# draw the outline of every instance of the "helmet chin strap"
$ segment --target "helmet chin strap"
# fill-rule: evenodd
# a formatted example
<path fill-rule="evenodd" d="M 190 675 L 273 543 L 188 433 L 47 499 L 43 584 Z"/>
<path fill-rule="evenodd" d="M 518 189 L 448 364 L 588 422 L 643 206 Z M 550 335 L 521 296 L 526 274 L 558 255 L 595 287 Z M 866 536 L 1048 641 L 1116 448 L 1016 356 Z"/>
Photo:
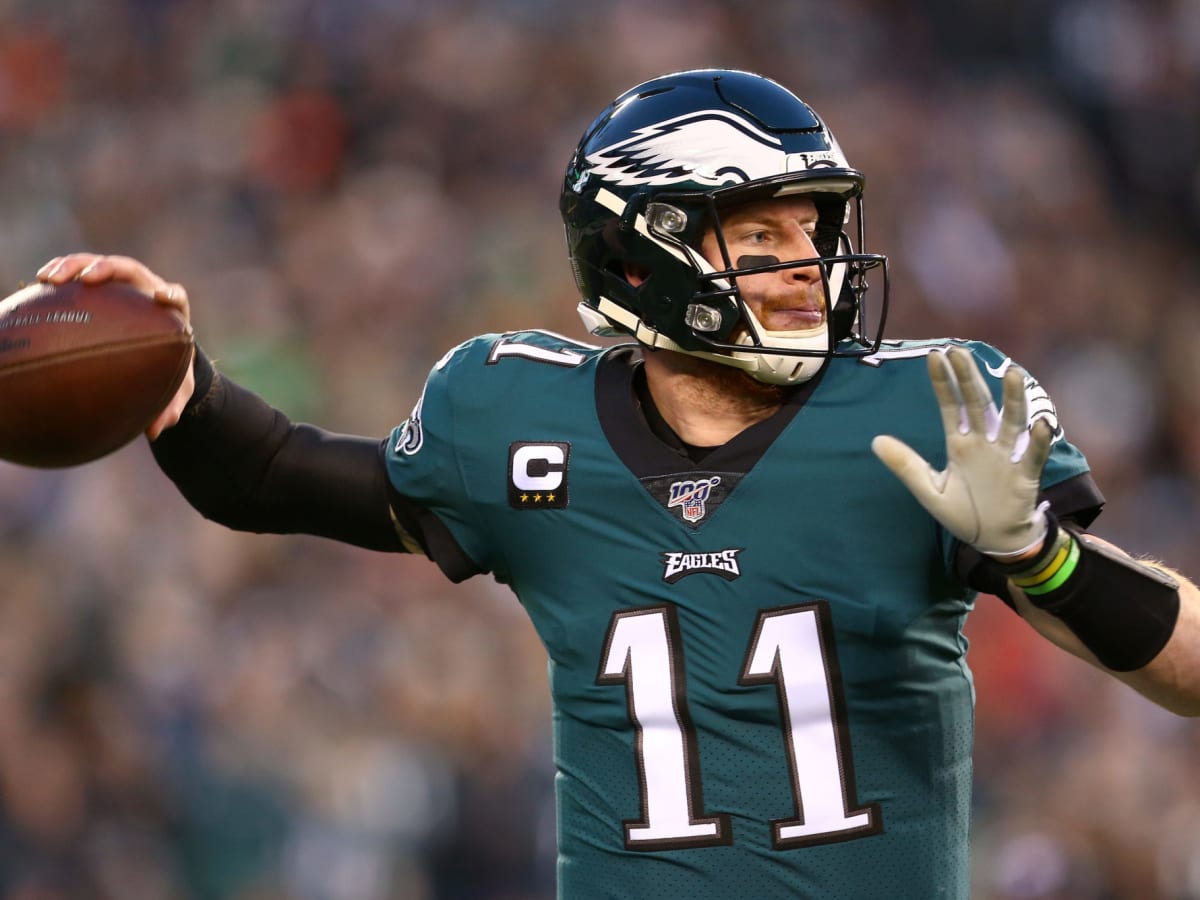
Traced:
<path fill-rule="evenodd" d="M 757 348 L 748 353 L 736 352 L 724 359 L 744 360 L 747 364 L 744 369 L 757 380 L 776 385 L 789 385 L 801 383 L 813 377 L 825 362 L 826 357 L 796 356 L 769 352 L 765 349 Z M 762 344 L 787 350 L 824 351 L 828 349 L 828 326 L 824 324 L 808 329 L 781 331 L 766 330 L 748 308 L 746 318 Z M 736 342 L 751 347 L 756 347 L 750 335 L 746 332 Z"/>
<path fill-rule="evenodd" d="M 665 335 L 647 326 L 633 313 L 605 297 L 601 297 L 595 309 L 582 302 L 577 306 L 581 319 L 590 333 L 601 337 L 630 333 L 642 344 L 652 349 L 666 349 L 740 369 L 760 382 L 784 386 L 800 384 L 815 376 L 825 362 L 825 356 L 811 357 L 792 356 L 761 350 L 728 354 L 687 350 Z M 782 332 L 767 331 L 751 316 L 753 326 L 757 329 L 761 340 L 764 335 L 781 348 L 825 351 L 828 345 L 827 328 L 824 324 L 812 329 Z M 738 342 L 755 347 L 747 333 Z"/>

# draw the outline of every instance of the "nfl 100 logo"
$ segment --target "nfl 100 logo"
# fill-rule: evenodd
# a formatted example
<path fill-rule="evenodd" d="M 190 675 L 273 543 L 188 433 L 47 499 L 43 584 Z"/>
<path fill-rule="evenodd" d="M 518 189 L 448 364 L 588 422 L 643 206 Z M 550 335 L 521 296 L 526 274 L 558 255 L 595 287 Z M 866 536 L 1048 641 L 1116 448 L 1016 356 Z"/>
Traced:
<path fill-rule="evenodd" d="M 675 482 L 670 485 L 669 490 L 668 509 L 680 507 L 683 520 L 690 523 L 699 522 L 707 513 L 706 504 L 713 488 L 719 484 L 721 479 L 718 475 L 707 478 Z"/>

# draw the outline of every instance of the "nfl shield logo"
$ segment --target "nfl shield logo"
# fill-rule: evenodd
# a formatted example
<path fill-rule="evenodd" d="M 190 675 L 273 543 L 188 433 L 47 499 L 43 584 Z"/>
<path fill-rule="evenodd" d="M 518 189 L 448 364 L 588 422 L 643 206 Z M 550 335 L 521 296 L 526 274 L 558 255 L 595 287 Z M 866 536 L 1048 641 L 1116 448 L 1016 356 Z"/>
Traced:
<path fill-rule="evenodd" d="M 707 512 L 706 503 L 712 490 L 721 480 L 718 475 L 703 479 L 675 482 L 670 485 L 669 492 L 668 509 L 680 507 L 683 520 L 693 524 L 704 518 Z"/>

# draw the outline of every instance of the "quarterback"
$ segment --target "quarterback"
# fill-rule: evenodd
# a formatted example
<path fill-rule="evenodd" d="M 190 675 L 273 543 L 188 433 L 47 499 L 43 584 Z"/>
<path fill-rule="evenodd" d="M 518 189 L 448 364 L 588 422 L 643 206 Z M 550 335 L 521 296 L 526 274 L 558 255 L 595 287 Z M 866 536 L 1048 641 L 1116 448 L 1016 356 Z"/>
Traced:
<path fill-rule="evenodd" d="M 559 896 L 572 899 L 966 898 L 974 700 L 962 626 L 980 590 L 1000 597 L 1045 637 L 1181 715 L 1200 715 L 1200 608 L 1193 583 L 1159 564 L 1138 561 L 1087 532 L 1105 501 L 1044 388 L 994 346 L 967 340 L 883 341 L 889 295 L 887 259 L 864 244 L 864 182 L 817 113 L 778 83 L 748 72 L 704 70 L 669 74 L 626 91 L 589 125 L 567 167 L 559 207 L 588 332 L 631 339 L 600 347 L 537 329 L 479 336 L 436 361 L 416 406 L 389 436 L 355 438 L 296 423 L 226 377 L 198 350 L 190 377 L 149 432 L 157 462 L 199 512 L 236 530 L 310 533 L 374 549 L 425 554 L 453 581 L 487 573 L 515 592 L 547 651 L 554 708 Z M 43 281 L 126 279 L 187 313 L 188 294 L 130 258 L 77 253 L 48 262 Z"/>

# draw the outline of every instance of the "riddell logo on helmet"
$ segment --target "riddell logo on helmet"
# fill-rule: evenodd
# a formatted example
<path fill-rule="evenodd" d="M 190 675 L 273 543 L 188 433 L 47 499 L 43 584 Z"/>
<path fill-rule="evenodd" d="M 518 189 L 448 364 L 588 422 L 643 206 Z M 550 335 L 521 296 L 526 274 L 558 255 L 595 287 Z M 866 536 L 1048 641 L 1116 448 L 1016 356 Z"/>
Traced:
<path fill-rule="evenodd" d="M 802 172 L 812 168 L 831 167 L 836 167 L 840 164 L 835 153 L 828 151 L 822 152 L 809 152 L 789 154 L 787 158 L 787 172 Z"/>

